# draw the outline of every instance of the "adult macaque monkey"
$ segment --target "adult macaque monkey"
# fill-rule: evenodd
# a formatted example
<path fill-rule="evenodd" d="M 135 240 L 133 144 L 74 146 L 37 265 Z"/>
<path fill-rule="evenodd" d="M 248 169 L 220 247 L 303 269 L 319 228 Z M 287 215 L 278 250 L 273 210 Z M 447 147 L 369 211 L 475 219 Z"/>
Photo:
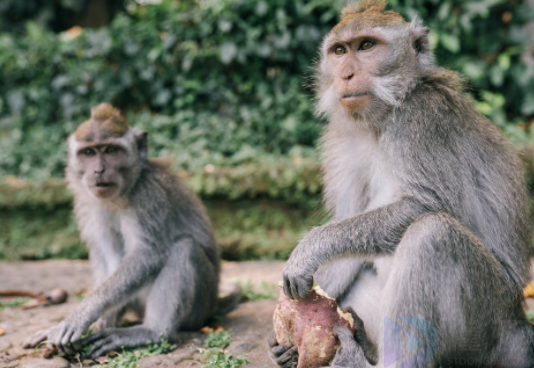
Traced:
<path fill-rule="evenodd" d="M 70 187 L 74 193 L 74 208 L 83 240 L 89 245 L 94 279 L 94 288 L 70 316 L 56 326 L 39 332 L 24 342 L 24 347 L 33 347 L 45 339 L 50 339 L 63 351 L 70 353 L 82 346 L 90 346 L 84 357 L 91 358 L 120 347 L 132 347 L 158 341 L 163 337 L 170 338 L 179 330 L 200 328 L 210 316 L 230 302 L 231 298 L 218 305 L 219 257 L 210 223 L 198 198 L 161 164 L 147 158 L 147 134 L 130 128 L 117 109 L 108 104 L 100 104 L 92 110 L 91 118 L 79 126 L 69 139 L 69 156 L 66 174 Z M 123 329 L 117 326 L 120 316 L 128 306 L 144 312 L 143 324 Z M 81 340 L 82 334 L 95 322 L 96 332 Z"/>
<path fill-rule="evenodd" d="M 364 0 L 344 8 L 341 20 L 324 39 L 316 75 L 318 111 L 330 120 L 322 137 L 326 205 L 333 212 L 333 221 L 306 234 L 291 255 L 283 272 L 283 291 L 291 298 L 300 299 L 308 295 L 314 280 L 345 308 L 350 307 L 363 322 L 354 339 L 347 330 L 337 328 L 342 345 L 331 365 L 344 367 L 395 366 L 405 368 L 462 366 L 519 368 L 534 367 L 534 328 L 524 319 L 522 289 L 529 277 L 528 245 L 531 238 L 527 196 L 520 162 L 497 129 L 475 111 L 469 98 L 463 94 L 461 81 L 457 74 L 433 65 L 425 28 L 416 21 L 408 23 L 397 13 L 385 10 L 385 1 Z M 295 348 L 270 343 L 273 360 L 285 367 L 295 366 Z"/>

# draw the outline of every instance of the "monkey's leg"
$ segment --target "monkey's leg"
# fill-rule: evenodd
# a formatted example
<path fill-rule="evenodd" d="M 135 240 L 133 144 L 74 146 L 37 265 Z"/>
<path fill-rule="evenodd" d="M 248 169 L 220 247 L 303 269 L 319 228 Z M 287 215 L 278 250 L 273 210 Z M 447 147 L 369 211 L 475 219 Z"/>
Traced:
<path fill-rule="evenodd" d="M 503 319 L 512 319 L 514 314 L 511 307 L 514 296 L 507 286 L 501 265 L 483 244 L 474 235 L 455 219 L 445 214 L 429 214 L 421 217 L 407 228 L 394 255 L 381 301 L 378 346 L 378 367 L 389 366 L 412 368 L 465 365 L 468 361 L 471 367 L 485 367 L 492 366 L 502 328 Z M 337 330 L 342 346 L 334 363 L 337 367 L 373 367 L 365 358 L 362 347 L 344 330 Z M 492 303 L 488 304 L 488 296 L 492 297 Z M 378 269 L 379 277 L 385 270 Z"/>
<path fill-rule="evenodd" d="M 462 361 L 471 359 L 476 363 L 471 366 L 488 367 L 501 330 L 501 321 L 511 314 L 510 306 L 514 298 L 513 292 L 508 288 L 501 265 L 483 243 L 457 220 L 447 214 L 437 213 L 421 216 L 406 230 L 393 257 L 392 267 L 384 289 L 383 298 L 381 336 L 378 340 L 379 366 L 387 366 L 394 362 L 402 361 L 401 368 L 438 367 L 440 362 L 443 367 L 462 365 Z"/>
<path fill-rule="evenodd" d="M 173 339 L 177 331 L 183 329 L 199 329 L 213 313 L 217 298 L 218 278 L 217 271 L 199 245 L 195 244 L 193 240 L 187 238 L 182 240 L 171 249 L 166 263 L 155 280 L 148 296 L 144 320 L 142 325 L 125 328 L 107 329 L 94 334 L 81 341 L 82 345 L 92 344 L 84 357 L 93 358 L 101 355 L 108 351 L 123 347 L 129 348 L 144 345 L 148 341 L 156 343 L 160 341 L 162 337 Z"/>

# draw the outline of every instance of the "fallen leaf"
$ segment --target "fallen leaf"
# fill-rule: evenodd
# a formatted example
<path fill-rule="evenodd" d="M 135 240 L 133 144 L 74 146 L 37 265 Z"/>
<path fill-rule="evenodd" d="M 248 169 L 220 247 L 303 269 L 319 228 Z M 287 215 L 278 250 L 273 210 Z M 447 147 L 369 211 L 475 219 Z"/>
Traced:
<path fill-rule="evenodd" d="M 43 358 L 48 359 L 52 358 L 56 355 L 60 353 L 59 352 L 58 348 L 54 345 L 49 345 L 51 346 L 46 346 L 45 350 L 42 352 Z"/>
<path fill-rule="evenodd" d="M 534 297 L 534 281 L 532 282 L 524 288 L 524 297 L 526 298 L 530 298 Z"/>
<path fill-rule="evenodd" d="M 212 327 L 206 326 L 200 329 L 201 334 L 202 333 L 207 334 L 211 332 L 214 332 L 214 329 Z"/>
<path fill-rule="evenodd" d="M 5 334 L 5 330 L 1 327 L 0 328 L 0 336 L 4 335 Z"/>

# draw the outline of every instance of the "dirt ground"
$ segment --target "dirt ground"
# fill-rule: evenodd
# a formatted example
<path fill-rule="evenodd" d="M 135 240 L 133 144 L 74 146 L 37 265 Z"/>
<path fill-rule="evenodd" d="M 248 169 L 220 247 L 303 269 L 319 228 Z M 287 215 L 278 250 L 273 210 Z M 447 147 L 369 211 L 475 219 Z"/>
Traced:
<path fill-rule="evenodd" d="M 19 307 L 10 307 L 0 311 L 0 368 L 56 368 L 79 367 L 79 363 L 70 363 L 63 358 L 44 359 L 41 352 L 36 352 L 32 349 L 22 349 L 19 344 L 27 336 L 38 330 L 56 324 L 69 314 L 79 301 L 75 296 L 75 292 L 89 287 L 91 282 L 89 263 L 85 261 L 74 261 L 55 260 L 36 262 L 0 262 L 0 290 L 13 289 L 26 289 L 38 291 L 45 291 L 57 287 L 63 287 L 69 294 L 69 300 L 64 304 L 23 310 Z M 223 320 L 225 328 L 231 333 L 232 342 L 227 350 L 234 356 L 241 355 L 246 356 L 250 362 L 247 367 L 261 368 L 274 367 L 267 356 L 267 339 L 272 329 L 272 315 L 276 305 L 276 299 L 270 299 L 243 303 Z M 181 343 L 177 349 L 168 354 L 157 355 L 140 359 L 139 364 L 142 368 L 201 367 L 199 352 L 206 335 L 199 332 L 180 334 Z M 227 284 L 238 280 L 242 283 L 249 282 L 253 285 L 269 284 L 274 285 L 279 281 L 284 262 L 225 262 L 222 268 L 222 284 Z M 96 363 L 85 361 L 83 367 Z"/>
<path fill-rule="evenodd" d="M 10 307 L 0 310 L 0 368 L 62 368 L 88 366 L 96 363 L 86 360 L 81 364 L 58 357 L 47 359 L 42 358 L 42 352 L 31 349 L 22 349 L 19 344 L 27 336 L 38 330 L 56 324 L 69 314 L 79 301 L 75 296 L 76 291 L 88 288 L 91 282 L 89 264 L 85 261 L 70 261 L 55 260 L 36 262 L 0 262 L 0 290 L 13 289 L 26 289 L 38 291 L 45 291 L 57 287 L 63 287 L 69 294 L 69 299 L 65 304 L 24 310 L 19 307 Z M 267 339 L 272 329 L 272 315 L 276 305 L 275 298 L 243 303 L 223 320 L 224 327 L 231 333 L 232 342 L 227 351 L 235 356 L 240 355 L 246 356 L 251 363 L 244 367 L 254 368 L 276 367 L 269 359 L 267 353 Z M 181 342 L 176 350 L 169 353 L 142 358 L 139 362 L 139 366 L 146 368 L 201 367 L 203 363 L 199 350 L 203 345 L 206 335 L 200 332 L 180 334 Z M 263 283 L 274 286 L 280 279 L 284 262 L 225 262 L 222 268 L 222 284 L 229 284 L 238 280 L 242 283 L 250 283 L 257 286 Z M 527 308 L 534 310 L 534 299 L 527 299 Z M 534 266 L 532 274 L 534 280 Z"/>

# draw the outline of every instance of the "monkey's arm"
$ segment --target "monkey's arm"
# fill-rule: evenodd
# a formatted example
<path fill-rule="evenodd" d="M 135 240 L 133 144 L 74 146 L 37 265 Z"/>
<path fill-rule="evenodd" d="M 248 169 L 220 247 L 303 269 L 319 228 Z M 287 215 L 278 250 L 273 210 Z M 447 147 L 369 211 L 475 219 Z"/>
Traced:
<path fill-rule="evenodd" d="M 390 205 L 338 222 L 315 228 L 308 232 L 293 251 L 283 271 L 284 291 L 290 298 L 304 298 L 310 291 L 313 284 L 313 275 L 319 266 L 334 259 L 345 256 L 369 256 L 393 253 L 407 227 L 417 218 L 430 210 L 414 198 L 406 198 Z"/>
<path fill-rule="evenodd" d="M 51 337 L 55 344 L 63 351 L 71 352 L 73 350 L 69 346 L 70 342 L 78 341 L 82 335 L 95 320 L 108 308 L 126 299 L 143 286 L 155 278 L 164 263 L 165 257 L 165 252 L 157 251 L 151 246 L 143 244 L 138 246 L 125 256 L 118 269 L 107 279 L 85 298 L 71 315 L 59 324 Z"/>

